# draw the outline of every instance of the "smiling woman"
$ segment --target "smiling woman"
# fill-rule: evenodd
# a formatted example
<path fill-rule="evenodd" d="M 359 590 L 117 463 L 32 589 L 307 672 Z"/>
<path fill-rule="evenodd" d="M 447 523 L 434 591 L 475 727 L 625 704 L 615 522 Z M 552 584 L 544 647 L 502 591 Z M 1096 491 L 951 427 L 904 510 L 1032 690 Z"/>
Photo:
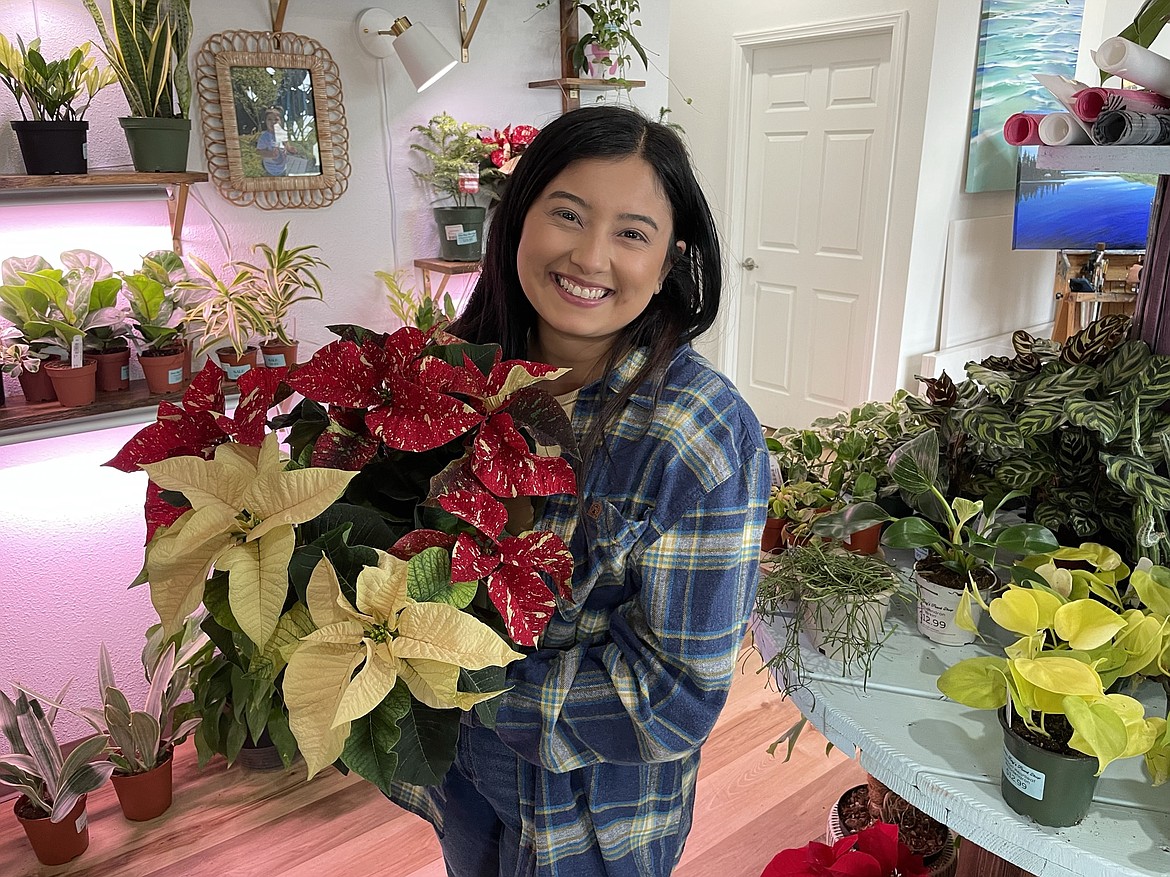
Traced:
<path fill-rule="evenodd" d="M 769 484 L 767 456 L 759 423 L 733 386 L 694 351 L 689 342 L 714 323 L 721 294 L 720 256 L 714 223 L 681 141 L 673 131 L 624 108 L 589 107 L 563 115 L 538 134 L 509 181 L 487 238 L 483 272 L 463 315 L 449 330 L 470 341 L 502 344 L 504 358 L 527 358 L 572 370 L 548 384 L 570 414 L 581 444 L 580 497 L 551 497 L 534 510 L 510 508 L 509 528 L 535 527 L 556 533 L 569 545 L 575 562 L 571 599 L 560 600 L 536 650 L 511 663 L 494 727 L 465 727 L 456 761 L 438 788 L 397 785 L 393 799 L 432 822 L 440 836 L 448 873 L 460 877 L 509 873 L 667 876 L 677 863 L 692 822 L 698 754 L 724 704 L 758 578 L 758 551 Z"/>

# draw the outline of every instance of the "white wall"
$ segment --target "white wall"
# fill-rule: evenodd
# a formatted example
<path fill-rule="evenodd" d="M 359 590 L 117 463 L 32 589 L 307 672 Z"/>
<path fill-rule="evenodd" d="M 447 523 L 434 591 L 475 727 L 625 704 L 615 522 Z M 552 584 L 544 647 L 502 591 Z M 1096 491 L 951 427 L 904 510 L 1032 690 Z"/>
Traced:
<path fill-rule="evenodd" d="M 527 82 L 559 76 L 559 24 L 555 7 L 537 12 L 535 0 L 495 0 L 487 6 L 471 47 L 471 58 L 422 95 L 416 95 L 396 56 L 380 64 L 362 52 L 354 37 L 354 21 L 369 0 L 290 3 L 284 29 L 313 37 L 327 48 L 340 69 L 353 170 L 346 193 L 327 209 L 266 211 L 230 205 L 208 184 L 194 187 L 201 203 L 189 205 L 185 249 L 219 266 L 227 258 L 207 211 L 224 227 L 234 256 L 243 256 L 254 241 L 273 241 L 283 223 L 291 222 L 291 243 L 317 243 L 333 269 L 323 275 L 327 302 L 300 306 L 298 333 L 311 349 L 330 340 L 324 324 L 347 321 L 387 329 L 392 319 L 373 271 L 394 268 L 390 230 L 391 210 L 399 217 L 398 266 L 438 252 L 427 197 L 411 177 L 410 128 L 444 109 L 459 119 L 499 127 L 515 123 L 542 125 L 561 113 L 559 92 L 527 88 Z M 98 468 L 134 430 L 93 433 L 85 439 L 56 439 L 0 448 L 0 539 L 7 555 L 0 567 L 0 687 L 17 677 L 36 688 L 53 692 L 75 675 L 77 699 L 94 697 L 98 642 L 109 644 L 120 679 L 135 678 L 142 632 L 153 619 L 145 589 L 126 591 L 142 563 L 141 478 Z M 44 226 L 39 234 L 19 241 L 53 260 L 63 248 L 94 246 L 98 238 L 132 258 L 158 245 L 166 211 L 158 204 L 119 206 L 115 219 L 104 218 L 101 206 L 80 224 L 59 219 L 59 208 L 0 208 L 0 259 L 29 251 L 6 251 L 4 242 L 31 225 Z M 79 0 L 0 0 L 0 27 L 8 38 L 43 36 L 45 51 L 63 51 L 97 34 Z M 653 117 L 667 102 L 669 0 L 642 0 L 642 40 L 652 59 L 646 88 L 633 91 L 634 102 Z M 115 86 L 101 95 L 88 114 L 91 168 L 127 164 L 130 158 L 116 117 L 126 114 L 125 100 Z M 270 27 L 266 0 L 194 0 L 193 54 L 209 33 L 232 29 L 264 30 Z M 459 39 L 456 1 L 396 0 L 385 8 L 425 25 L 456 55 Z M 10 126 L 0 123 L 0 175 L 24 172 Z M 20 118 L 7 91 L 0 98 L 0 122 Z M 62 716 L 62 737 L 79 737 L 85 727 Z M 387 134 L 392 145 L 393 205 L 387 178 Z M 190 167 L 206 167 L 200 145 L 192 148 Z M 380 84 L 386 81 L 390 118 L 383 119 Z M 195 144 L 201 143 L 198 110 L 193 107 Z"/>

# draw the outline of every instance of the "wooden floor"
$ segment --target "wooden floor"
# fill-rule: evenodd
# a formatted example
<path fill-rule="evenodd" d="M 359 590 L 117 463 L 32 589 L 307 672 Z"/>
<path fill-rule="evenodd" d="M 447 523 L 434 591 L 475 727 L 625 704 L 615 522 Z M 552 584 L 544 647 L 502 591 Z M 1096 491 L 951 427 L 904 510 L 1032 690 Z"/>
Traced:
<path fill-rule="evenodd" d="M 49 867 L 38 864 L 7 801 L 0 808 L 0 877 L 66 876 L 75 877 L 198 877 L 202 875 L 245 877 L 364 877 L 445 877 L 438 844 L 428 824 L 394 806 L 363 781 L 327 770 L 308 784 L 300 761 L 288 772 L 265 773 L 225 767 L 219 758 L 201 772 L 197 768 L 190 742 L 176 753 L 175 802 L 166 814 L 146 824 L 125 821 L 109 784 L 89 797 L 90 848 L 69 865 Z M 825 754 L 825 741 L 809 727 L 802 734 L 794 757 L 788 764 L 767 754 L 767 747 L 799 717 L 796 709 L 763 683 L 758 655 L 746 651 L 728 704 L 703 752 L 693 829 L 675 877 L 757 877 L 775 852 L 824 835 L 827 809 L 843 790 L 864 780 L 860 767 L 837 751 Z"/>

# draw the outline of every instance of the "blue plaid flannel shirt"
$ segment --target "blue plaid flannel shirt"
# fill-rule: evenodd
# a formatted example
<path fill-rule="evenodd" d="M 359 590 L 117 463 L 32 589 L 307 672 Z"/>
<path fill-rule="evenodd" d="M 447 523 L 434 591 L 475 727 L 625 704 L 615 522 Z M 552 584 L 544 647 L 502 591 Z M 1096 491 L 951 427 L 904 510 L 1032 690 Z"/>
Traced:
<path fill-rule="evenodd" d="M 572 604 L 562 603 L 539 641 L 540 648 L 508 667 L 510 690 L 501 697 L 495 733 L 520 756 L 518 794 L 524 846 L 535 850 L 538 874 L 553 877 L 608 874 L 667 876 L 677 861 L 690 826 L 700 749 L 724 704 L 758 583 L 759 547 L 770 483 L 768 457 L 759 422 L 735 389 L 688 345 L 676 351 L 656 399 L 651 385 L 639 389 L 607 432 L 608 455 L 600 449 L 581 482 L 583 504 L 568 496 L 551 497 L 535 527 L 560 533 L 576 557 Z M 581 389 L 571 418 L 578 437 L 586 433 L 610 394 L 632 378 L 644 361 L 645 351 L 634 351 L 604 387 L 600 381 Z M 424 787 L 399 786 L 393 800 L 427 818 L 442 832 L 441 803 Z"/>

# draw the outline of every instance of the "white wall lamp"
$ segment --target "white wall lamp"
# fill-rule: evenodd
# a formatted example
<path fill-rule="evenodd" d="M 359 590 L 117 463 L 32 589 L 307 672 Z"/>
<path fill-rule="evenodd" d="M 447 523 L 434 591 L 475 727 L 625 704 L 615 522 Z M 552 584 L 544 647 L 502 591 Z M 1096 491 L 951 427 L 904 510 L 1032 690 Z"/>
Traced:
<path fill-rule="evenodd" d="M 379 58 L 385 58 L 396 52 L 418 92 L 422 92 L 453 68 L 458 63 L 424 25 L 414 25 L 405 17 L 394 18 L 387 10 L 376 8 L 365 9 L 358 17 L 356 24 L 358 41 L 369 54 Z"/>

